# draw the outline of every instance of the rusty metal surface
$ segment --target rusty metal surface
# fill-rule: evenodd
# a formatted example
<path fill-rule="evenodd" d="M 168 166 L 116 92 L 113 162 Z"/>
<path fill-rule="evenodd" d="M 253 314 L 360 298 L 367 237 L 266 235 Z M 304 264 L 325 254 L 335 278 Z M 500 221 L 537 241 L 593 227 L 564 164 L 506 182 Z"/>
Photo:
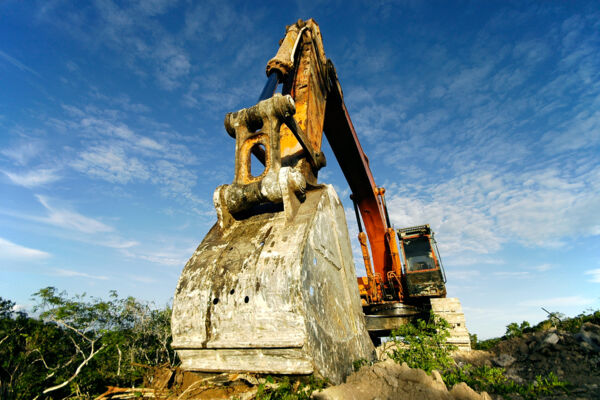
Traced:
<path fill-rule="evenodd" d="M 413 272 L 405 275 L 406 287 L 408 297 L 412 298 L 425 297 L 445 297 L 446 293 L 446 289 L 440 269 L 434 269 L 436 270 L 420 271 Z"/>
<path fill-rule="evenodd" d="M 257 105 L 226 115 L 225 122 L 226 130 L 236 141 L 235 169 L 234 180 L 231 185 L 223 185 L 218 188 L 219 199 L 214 201 L 218 207 L 226 207 L 226 210 L 217 210 L 220 216 L 227 212 L 231 214 L 242 211 L 262 203 L 280 203 L 284 200 L 279 177 L 282 166 L 280 146 L 280 128 L 284 121 L 293 117 L 295 111 L 294 102 L 290 96 L 284 96 L 277 94 L 271 98 L 261 101 Z M 252 149 L 259 145 L 265 149 L 265 169 L 258 177 L 251 174 L 251 157 Z M 306 187 L 306 181 L 299 171 L 290 170 L 285 174 L 290 175 L 285 184 L 291 185 L 291 190 L 301 198 Z"/>
<path fill-rule="evenodd" d="M 277 70 L 284 76 L 288 74 L 292 70 L 294 63 L 294 53 L 295 46 L 299 33 L 305 25 L 303 21 L 299 20 L 297 23 L 286 27 L 286 35 L 280 42 L 280 46 L 276 55 L 267 63 L 266 72 L 267 76 L 274 72 L 273 70 Z"/>
<path fill-rule="evenodd" d="M 305 133 L 307 146 L 315 153 L 321 153 L 321 146 L 327 94 L 329 90 L 327 76 L 327 62 L 323 48 L 321 34 L 317 23 L 310 19 L 305 22 L 300 20 L 295 26 L 287 29 L 297 30 L 301 32 L 297 37 L 296 55 L 293 72 L 284 77 L 283 84 L 283 93 L 288 93 L 293 97 L 296 104 L 296 113 L 295 118 L 300 129 Z M 313 165 L 307 165 L 306 158 L 308 154 L 305 146 L 302 146 L 292 129 L 284 125 L 281 130 L 281 150 L 282 158 L 290 165 L 297 165 L 309 183 L 313 185 L 317 184 L 317 171 L 323 164 L 317 168 Z M 289 33 L 281 46 L 285 46 Z"/>

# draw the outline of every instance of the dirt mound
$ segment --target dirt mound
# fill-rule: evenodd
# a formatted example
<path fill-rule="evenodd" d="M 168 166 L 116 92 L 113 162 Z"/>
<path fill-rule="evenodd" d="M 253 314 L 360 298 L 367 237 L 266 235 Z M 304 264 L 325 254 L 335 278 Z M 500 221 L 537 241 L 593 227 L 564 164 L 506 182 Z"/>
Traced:
<path fill-rule="evenodd" d="M 464 363 L 502 367 L 506 369 L 506 375 L 518 383 L 525 383 L 534 382 L 537 375 L 546 376 L 552 372 L 561 380 L 571 384 L 570 396 L 561 396 L 567 398 L 579 398 L 600 399 L 600 326 L 586 322 L 579 332 L 575 334 L 554 329 L 539 332 L 529 333 L 500 342 L 488 352 L 484 351 L 462 352 L 455 354 L 454 359 L 460 365 Z"/>
<path fill-rule="evenodd" d="M 409 368 L 406 363 L 398 364 L 391 360 L 387 360 L 368 367 L 364 367 L 359 371 L 351 375 L 344 384 L 328 388 L 321 392 L 313 393 L 313 398 L 321 400 L 362 400 L 375 399 L 382 400 L 403 399 L 410 400 L 414 399 L 425 400 L 480 400 L 491 399 L 486 393 L 479 394 L 463 383 L 456 385 L 449 392 L 438 371 L 433 371 L 430 376 L 423 370 Z"/>

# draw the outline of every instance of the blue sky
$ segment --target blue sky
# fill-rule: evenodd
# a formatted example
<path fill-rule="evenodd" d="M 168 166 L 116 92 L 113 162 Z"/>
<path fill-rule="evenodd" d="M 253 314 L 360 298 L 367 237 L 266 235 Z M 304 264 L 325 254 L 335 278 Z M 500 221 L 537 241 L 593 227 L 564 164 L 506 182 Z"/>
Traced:
<path fill-rule="evenodd" d="M 541 307 L 571 315 L 600 306 L 600 7 L 595 2 L 465 2 L 371 1 L 236 3 L 174 1 L 98 2 L 5 1 L 0 4 L 0 295 L 28 309 L 32 292 L 50 285 L 76 293 L 106 296 L 110 289 L 163 305 L 172 297 L 180 270 L 216 219 L 211 199 L 215 187 L 233 180 L 234 141 L 224 132 L 223 115 L 254 104 L 263 86 L 265 63 L 275 54 L 286 25 L 312 17 L 320 24 L 327 56 L 335 63 L 350 113 L 378 184 L 386 187 L 391 219 L 396 227 L 428 223 L 435 229 L 448 277 L 448 296 L 461 298 L 470 331 L 484 337 L 502 335 L 508 322 L 528 320 L 534 323 L 546 317 Z M 347 187 L 333 156 L 325 144 L 328 166 L 320 173 L 320 181 L 333 184 L 346 205 L 352 238 L 357 232 Z M 359 252 L 354 259 L 362 270 Z"/>

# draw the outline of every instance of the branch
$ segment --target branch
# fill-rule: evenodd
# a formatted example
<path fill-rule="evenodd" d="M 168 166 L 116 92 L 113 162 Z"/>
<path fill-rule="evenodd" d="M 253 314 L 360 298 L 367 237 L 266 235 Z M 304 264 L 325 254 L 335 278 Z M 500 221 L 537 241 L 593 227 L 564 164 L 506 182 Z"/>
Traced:
<path fill-rule="evenodd" d="M 118 351 L 119 356 L 118 363 L 118 367 L 117 376 L 120 376 L 121 367 L 122 353 L 120 349 L 119 345 L 116 346 Z"/>
<path fill-rule="evenodd" d="M 58 385 L 48 388 L 43 391 L 43 394 L 45 394 L 55 390 L 57 390 L 67 385 L 71 382 L 78 376 L 82 369 L 92 358 L 106 347 L 106 344 L 103 344 L 98 350 L 94 351 L 92 346 L 92 350 L 90 354 L 78 367 L 73 375 L 69 379 Z"/>
<path fill-rule="evenodd" d="M 86 330 L 87 332 L 87 327 L 83 332 L 67 323 L 62 320 L 58 320 L 51 317 L 50 319 L 58 324 L 63 326 L 71 330 L 86 340 L 92 342 L 92 339 L 88 338 L 85 334 Z"/>

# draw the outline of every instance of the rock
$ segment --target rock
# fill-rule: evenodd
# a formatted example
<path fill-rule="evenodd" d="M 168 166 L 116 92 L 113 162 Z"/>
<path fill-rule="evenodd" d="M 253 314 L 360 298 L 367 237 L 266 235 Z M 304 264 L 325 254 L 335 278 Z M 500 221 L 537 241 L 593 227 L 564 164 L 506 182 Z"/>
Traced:
<path fill-rule="evenodd" d="M 496 365 L 502 367 L 507 367 L 514 363 L 516 360 L 515 358 L 507 354 L 500 354 L 500 355 L 492 359 L 492 362 Z"/>
<path fill-rule="evenodd" d="M 472 350 L 468 352 L 464 351 L 457 351 L 451 354 L 458 366 L 463 366 L 466 364 L 472 364 L 479 367 L 484 365 L 492 367 L 490 360 L 493 354 L 487 351 L 479 350 Z"/>
<path fill-rule="evenodd" d="M 589 322 L 585 322 L 582 326 L 579 333 L 576 334 L 575 337 L 580 343 L 582 347 L 588 351 L 600 352 L 600 326 L 594 324 Z"/>
<path fill-rule="evenodd" d="M 544 358 L 541 354 L 537 353 L 534 353 L 529 356 L 529 361 L 538 362 L 538 361 L 542 361 Z"/>
<path fill-rule="evenodd" d="M 521 384 L 525 383 L 525 380 L 519 376 L 515 373 L 511 371 L 512 372 L 507 372 L 506 377 L 516 382 L 516 383 Z"/>
<path fill-rule="evenodd" d="M 529 350 L 529 349 L 526 343 L 525 342 L 521 342 L 519 345 L 518 349 L 521 354 L 524 355 L 528 354 Z"/>
<path fill-rule="evenodd" d="M 598 388 L 598 384 L 594 384 L 596 383 L 592 384 L 584 384 L 585 387 L 589 390 L 594 390 Z"/>
<path fill-rule="evenodd" d="M 437 370 L 433 370 L 431 374 L 433 380 L 439 384 L 443 384 L 445 388 L 445 384 L 441 375 Z"/>
<path fill-rule="evenodd" d="M 594 352 L 595 350 L 593 346 L 587 342 L 583 341 L 580 343 L 581 348 L 585 350 L 587 352 Z"/>
<path fill-rule="evenodd" d="M 558 335 L 557 334 L 553 332 L 554 333 L 550 333 L 544 340 L 544 343 L 551 344 L 553 345 L 558 343 L 560 339 Z"/>
<path fill-rule="evenodd" d="M 482 399 L 491 399 L 489 395 L 485 392 L 479 394 L 472 389 L 466 384 L 466 383 L 462 382 L 457 384 L 451 389 L 450 394 L 453 400 L 461 400 Z"/>

